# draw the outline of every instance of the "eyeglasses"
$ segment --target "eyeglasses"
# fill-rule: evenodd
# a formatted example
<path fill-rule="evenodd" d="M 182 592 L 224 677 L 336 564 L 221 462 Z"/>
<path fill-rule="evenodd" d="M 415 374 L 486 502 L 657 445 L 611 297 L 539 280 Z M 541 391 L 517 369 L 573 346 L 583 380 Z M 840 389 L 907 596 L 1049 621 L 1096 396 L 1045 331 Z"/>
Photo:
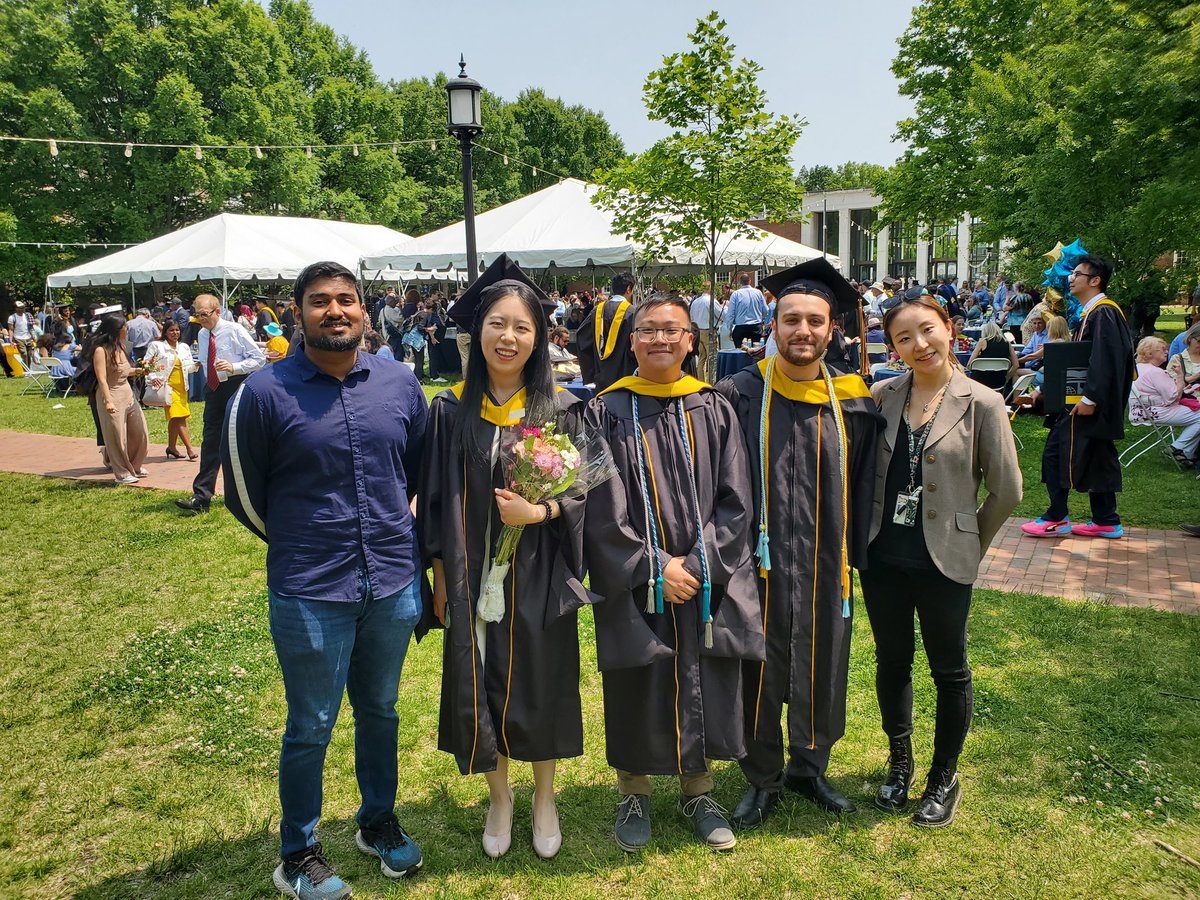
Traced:
<path fill-rule="evenodd" d="M 675 326 L 663 328 L 640 328 L 634 329 L 637 339 L 641 343 L 651 343 L 656 340 L 660 333 L 667 344 L 674 344 L 679 342 L 686 329 Z"/>
<path fill-rule="evenodd" d="M 1073 270 L 1069 275 L 1069 277 L 1074 277 L 1079 276 L 1087 278 L 1096 277 L 1095 273 L 1091 273 L 1086 271 L 1078 270 Z"/>

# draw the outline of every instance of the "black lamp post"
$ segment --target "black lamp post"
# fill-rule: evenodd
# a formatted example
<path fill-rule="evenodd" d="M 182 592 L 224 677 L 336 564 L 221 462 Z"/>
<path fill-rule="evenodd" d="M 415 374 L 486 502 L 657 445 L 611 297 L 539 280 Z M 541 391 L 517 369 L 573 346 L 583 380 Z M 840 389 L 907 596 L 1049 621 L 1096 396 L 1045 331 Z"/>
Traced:
<path fill-rule="evenodd" d="M 457 77 L 449 80 L 446 85 L 448 97 L 448 132 L 459 139 L 462 153 L 463 169 L 464 216 L 469 284 L 478 278 L 478 259 L 475 233 L 473 187 L 472 150 L 473 139 L 484 131 L 481 120 L 481 85 L 466 75 L 464 58 L 460 55 L 460 72 Z"/>

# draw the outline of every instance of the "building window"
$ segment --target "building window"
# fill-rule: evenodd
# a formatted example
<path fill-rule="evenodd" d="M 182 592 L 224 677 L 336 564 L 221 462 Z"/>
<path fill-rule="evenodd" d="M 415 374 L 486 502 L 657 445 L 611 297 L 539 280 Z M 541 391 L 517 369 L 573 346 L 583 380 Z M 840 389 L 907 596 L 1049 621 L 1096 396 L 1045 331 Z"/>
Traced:
<path fill-rule="evenodd" d="M 888 274 L 903 279 L 912 278 L 915 274 L 918 233 L 916 222 L 893 222 L 890 229 Z"/>
<path fill-rule="evenodd" d="M 948 279 L 957 277 L 958 227 L 957 222 L 945 223 L 935 222 L 931 228 L 930 261 L 929 281 L 933 281 L 942 278 Z"/>
<path fill-rule="evenodd" d="M 817 226 L 818 246 L 824 253 L 836 256 L 840 255 L 839 242 L 839 211 L 835 210 L 815 214 L 817 219 Z"/>
<path fill-rule="evenodd" d="M 850 269 L 848 276 L 862 282 L 870 283 L 876 279 L 876 264 L 877 235 L 873 232 L 879 216 L 874 209 L 858 209 L 850 211 Z"/>
<path fill-rule="evenodd" d="M 971 217 L 970 222 L 970 231 L 972 238 L 969 255 L 971 272 L 969 277 L 973 280 L 982 280 L 988 283 L 993 281 L 999 270 L 999 242 L 975 241 L 974 237 L 983 230 L 981 220 L 977 217 Z"/>

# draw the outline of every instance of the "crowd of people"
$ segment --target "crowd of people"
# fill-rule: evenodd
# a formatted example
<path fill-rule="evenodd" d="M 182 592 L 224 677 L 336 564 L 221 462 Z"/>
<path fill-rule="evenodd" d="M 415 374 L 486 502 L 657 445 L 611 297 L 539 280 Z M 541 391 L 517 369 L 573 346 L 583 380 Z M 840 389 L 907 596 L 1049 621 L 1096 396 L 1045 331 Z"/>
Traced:
<path fill-rule="evenodd" d="M 505 855 L 513 840 L 512 763 L 530 762 L 535 783 L 529 839 L 539 857 L 553 858 L 564 841 L 555 801 L 556 761 L 583 754 L 578 612 L 591 605 L 603 692 L 605 744 L 618 795 L 612 837 L 627 852 L 650 845 L 653 776 L 679 778 L 679 812 L 705 847 L 725 851 L 770 817 L 787 791 L 832 814 L 854 814 L 856 804 L 826 777 L 844 728 L 856 568 L 876 650 L 876 692 L 889 769 L 871 802 L 927 828 L 950 825 L 963 797 L 957 769 L 972 718 L 973 696 L 966 641 L 974 581 L 994 536 L 1022 497 L 1022 479 L 1003 396 L 960 364 L 969 309 L 986 309 L 970 358 L 1002 358 L 1011 373 L 1038 374 L 1047 343 L 1072 340 L 1063 319 L 1019 285 L 969 292 L 884 281 L 854 285 L 821 258 L 755 282 L 746 274 L 719 297 L 664 292 L 635 300 L 633 279 L 621 273 L 596 298 L 544 293 L 503 256 L 444 310 L 442 295 L 385 290 L 372 316 L 352 272 L 335 263 L 314 263 L 296 279 L 291 303 L 228 309 L 212 294 L 133 317 L 103 308 L 78 325 L 95 385 L 90 394 L 107 462 L 121 483 L 142 477 L 148 438 L 135 380 L 154 392 L 169 385 L 170 455 L 196 457 L 187 429 L 187 375 L 200 371 L 206 395 L 199 473 L 183 509 L 207 512 L 221 467 L 229 512 L 265 542 L 270 628 L 283 678 L 288 713 L 279 763 L 281 860 L 272 880 L 294 898 L 349 896 L 318 841 L 324 756 L 345 691 L 354 711 L 356 773 L 362 797 L 355 844 L 393 878 L 416 872 L 424 855 L 397 818 L 397 695 L 409 640 L 444 628 L 438 743 L 465 775 L 484 775 L 490 799 L 479 843 L 490 858 Z M 1050 506 L 1022 530 L 1032 537 L 1121 538 L 1117 449 L 1131 395 L 1146 415 L 1183 427 L 1174 452 L 1190 462 L 1200 442 L 1200 380 L 1200 326 L 1186 331 L 1177 350 L 1152 337 L 1134 347 L 1120 308 L 1104 294 L 1113 270 L 1103 258 L 1083 256 L 1070 278 L 1084 316 L 1074 340 L 1091 342 L 1079 401 L 1050 409 L 1042 469 Z M 502 460 L 513 435 L 536 436 L 548 426 L 604 448 L 614 474 L 583 493 L 532 502 L 513 489 Z M 913 665 L 918 632 L 937 693 L 932 755 L 915 809 L 909 797 L 921 769 L 913 750 Z M 454 325 L 465 378 L 427 402 L 417 376 Z M 696 367 L 714 325 L 754 357 L 752 364 L 710 386 Z M 851 348 L 883 345 L 904 373 L 868 384 Z M 714 796 L 713 762 L 737 762 L 746 787 L 730 811 Z M 585 401 L 556 387 L 555 365 L 576 364 L 596 395 Z M 1093 520 L 1073 525 L 1065 513 L 1070 490 L 1088 493 Z M 494 555 L 503 528 L 523 528 L 510 563 Z M 502 612 L 485 618 L 480 604 L 493 581 L 500 585 Z"/>

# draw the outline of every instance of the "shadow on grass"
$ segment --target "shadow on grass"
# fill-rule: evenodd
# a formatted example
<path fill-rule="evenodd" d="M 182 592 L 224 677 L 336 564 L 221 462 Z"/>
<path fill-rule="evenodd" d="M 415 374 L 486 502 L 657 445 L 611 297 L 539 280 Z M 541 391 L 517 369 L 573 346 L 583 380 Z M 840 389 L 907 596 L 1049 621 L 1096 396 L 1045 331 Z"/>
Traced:
<path fill-rule="evenodd" d="M 516 783 L 512 849 L 498 861 L 486 858 L 480 844 L 487 808 L 486 797 L 468 805 L 455 800 L 445 783 L 434 786 L 427 800 L 399 805 L 400 822 L 422 849 L 424 861 L 419 880 L 465 879 L 479 890 L 517 876 L 552 879 L 563 876 L 635 872 L 662 863 L 664 857 L 729 858 L 713 855 L 694 838 L 689 825 L 677 811 L 678 791 L 673 777 L 655 778 L 650 810 L 654 832 L 650 846 L 641 853 L 626 853 L 617 846 L 611 833 L 618 798 L 614 786 L 589 785 L 564 786 L 557 795 L 564 849 L 552 860 L 538 859 L 530 844 L 531 785 Z M 116 900 L 131 897 L 275 896 L 270 876 L 278 861 L 278 828 L 272 821 L 241 837 L 198 841 L 170 851 L 141 868 L 79 888 L 74 895 L 79 900 Z M 752 842 L 763 836 L 805 837 L 832 831 L 868 830 L 884 815 L 875 811 L 842 818 L 826 814 L 788 792 L 766 826 L 756 831 L 738 833 L 739 841 Z M 357 825 L 352 817 L 323 820 L 317 834 L 334 869 L 360 893 L 386 892 L 390 882 L 381 875 L 376 861 L 357 850 L 354 841 Z M 715 794 L 732 805 L 745 787 L 736 766 L 725 766 L 717 774 Z M 841 778 L 849 784 L 858 775 Z"/>

